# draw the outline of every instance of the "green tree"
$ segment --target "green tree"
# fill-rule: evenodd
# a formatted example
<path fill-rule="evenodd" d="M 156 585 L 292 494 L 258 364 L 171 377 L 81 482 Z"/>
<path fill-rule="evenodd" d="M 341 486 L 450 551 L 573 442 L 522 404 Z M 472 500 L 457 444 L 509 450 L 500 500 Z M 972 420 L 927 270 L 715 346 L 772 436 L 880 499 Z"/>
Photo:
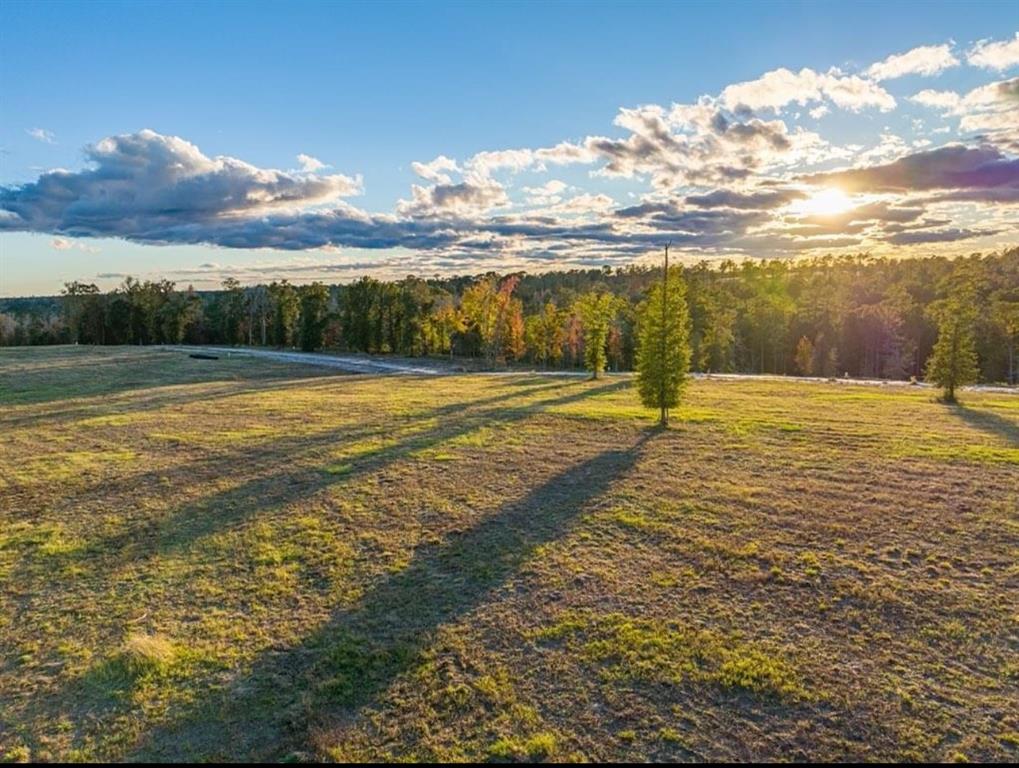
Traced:
<path fill-rule="evenodd" d="M 574 305 L 574 309 L 580 320 L 584 339 L 584 356 L 585 368 L 592 373 L 592 379 L 597 379 L 604 370 L 607 362 L 607 344 L 612 323 L 618 311 L 618 299 L 607 291 L 592 291 L 579 296 Z"/>
<path fill-rule="evenodd" d="M 161 336 L 163 343 L 178 344 L 182 342 L 188 329 L 201 315 L 201 302 L 194 292 L 193 287 L 189 287 L 186 292 L 180 292 L 170 289 L 158 311 L 158 319 Z"/>
<path fill-rule="evenodd" d="M 993 323 L 1005 342 L 1006 356 L 1006 381 L 1010 384 L 1015 384 L 1019 375 L 1019 369 L 1017 369 L 1016 350 L 1019 339 L 1019 300 L 1008 300 L 1000 297 L 994 301 L 991 311 Z"/>
<path fill-rule="evenodd" d="M 104 344 L 105 316 L 103 296 L 96 285 L 75 281 L 66 283 L 62 291 L 65 319 L 75 343 Z"/>
<path fill-rule="evenodd" d="M 465 329 L 463 317 L 452 300 L 444 300 L 431 313 L 426 324 L 430 350 L 442 353 L 448 353 L 452 358 L 453 352 L 453 338 L 455 334 L 462 333 Z"/>
<path fill-rule="evenodd" d="M 273 307 L 273 329 L 276 345 L 281 348 L 292 346 L 294 329 L 296 325 L 300 309 L 300 302 L 296 289 L 285 280 L 279 282 L 272 282 L 268 288 Z"/>
<path fill-rule="evenodd" d="M 689 322 L 684 283 L 679 268 L 668 269 L 666 279 L 653 286 L 646 300 L 641 304 L 638 314 L 638 344 L 636 354 L 638 389 L 641 400 L 646 407 L 659 409 L 662 426 L 668 425 L 669 410 L 678 405 L 681 393 L 687 381 L 691 355 L 689 340 Z"/>
<path fill-rule="evenodd" d="M 329 318 L 328 308 L 330 295 L 329 290 L 325 285 L 316 281 L 309 285 L 303 286 L 298 290 L 300 301 L 300 346 L 303 351 L 310 352 L 320 349 L 323 345 L 324 331 Z"/>
<path fill-rule="evenodd" d="M 976 381 L 979 373 L 974 331 L 975 313 L 973 297 L 968 291 L 958 291 L 948 298 L 934 303 L 930 310 L 938 325 L 938 337 L 926 366 L 925 378 L 943 388 L 943 401 L 950 403 L 956 402 L 956 388 Z"/>
<path fill-rule="evenodd" d="M 232 277 L 228 277 L 222 283 L 223 291 L 218 297 L 217 318 L 222 339 L 227 344 L 234 345 L 242 342 L 241 325 L 244 319 L 245 301 L 244 293 L 238 280 Z"/>
<path fill-rule="evenodd" d="M 559 310 L 554 301 L 546 301 L 543 308 L 539 313 L 527 317 L 525 324 L 525 335 L 526 343 L 534 361 L 541 363 L 543 367 L 556 363 L 562 358 L 562 349 L 565 338 L 564 322 L 563 313 Z"/>

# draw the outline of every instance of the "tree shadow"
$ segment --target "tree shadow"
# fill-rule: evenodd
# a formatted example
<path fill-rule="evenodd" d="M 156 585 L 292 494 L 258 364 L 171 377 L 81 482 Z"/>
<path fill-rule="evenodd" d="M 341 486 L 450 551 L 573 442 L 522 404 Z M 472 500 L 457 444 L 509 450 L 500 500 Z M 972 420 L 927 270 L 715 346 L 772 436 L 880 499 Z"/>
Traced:
<path fill-rule="evenodd" d="M 955 404 L 949 407 L 952 413 L 959 417 L 969 425 L 1004 440 L 1014 447 L 1019 447 L 1019 425 L 1001 416 L 986 410 L 980 410 L 961 404 Z"/>
<path fill-rule="evenodd" d="M 77 360 L 75 366 L 61 365 L 41 368 L 37 371 L 21 372 L 16 369 L 0 369 L 0 423 L 8 428 L 62 424 L 82 418 L 152 410 L 203 400 L 300 385 L 307 386 L 309 380 L 356 375 L 337 370 L 299 366 L 277 365 L 243 368 L 233 364 L 227 367 L 196 368 L 174 372 L 172 385 L 167 383 L 167 372 L 161 364 L 165 359 L 158 353 L 148 353 L 135 358 L 100 357 L 94 360 Z M 59 374 L 59 370 L 65 367 L 86 371 L 69 379 Z"/>
<path fill-rule="evenodd" d="M 106 536 L 91 537 L 84 548 L 64 557 L 90 562 L 114 583 L 150 559 L 183 553 L 191 559 L 197 541 L 331 486 L 354 482 L 397 461 L 483 427 L 515 423 L 557 406 L 630 385 L 625 380 L 598 387 L 583 383 L 540 380 L 527 387 L 468 402 L 458 400 L 416 413 L 406 421 L 431 425 L 354 459 L 349 471 L 340 476 L 323 472 L 317 458 L 329 445 L 381 431 L 378 423 L 351 434 L 350 426 L 324 432 L 309 443 L 307 436 L 267 443 L 253 459 L 249 447 L 226 452 L 211 459 L 202 471 L 213 475 L 235 472 L 240 461 L 254 461 L 248 481 L 178 507 L 165 516 L 142 519 Z M 441 622 L 446 613 L 438 604 L 463 605 L 480 590 L 496 583 L 526 555 L 512 553 L 532 548 L 561 530 L 581 503 L 598 495 L 617 474 L 633 463 L 633 450 L 612 451 L 572 469 L 466 535 L 452 537 L 441 549 L 423 548 L 409 569 L 373 592 L 384 611 L 361 610 L 337 621 L 335 631 L 363 634 L 374 619 L 397 610 L 409 590 L 419 590 Z M 87 707 L 99 717 L 118 712 L 125 703 L 117 698 L 97 698 L 86 677 L 68 680 L 44 698 L 28 703 L 27 717 L 47 717 L 63 712 L 70 698 L 89 702 Z M 372 652 L 366 669 L 375 670 L 356 689 L 371 691 L 404 668 L 393 660 L 409 647 L 407 638 L 398 631 L 381 655 Z M 320 633 L 282 663 L 284 671 L 331 637 L 328 633 Z M 553 505 L 559 499 L 563 505 L 538 519 L 533 530 L 525 528 L 529 508 Z M 205 713 L 187 726 L 192 732 L 204 723 L 217 723 L 219 715 Z M 224 699 L 217 706 L 235 713 L 230 717 L 245 717 L 245 710 Z M 404 620 L 423 637 L 422 620 L 408 613 Z M 451 589 L 446 582 L 462 570 L 461 580 Z M 273 720 L 275 705 L 258 717 Z M 258 750 L 264 752 L 275 743 L 267 738 Z M 268 655 L 261 668 L 278 666 Z M 184 755 L 186 740 L 172 749 Z M 178 471 L 186 473 L 195 468 L 184 464 Z M 546 390 L 556 390 L 559 396 L 546 397 Z M 103 498 L 110 498 L 108 485 L 102 489 Z M 335 652 L 343 657 L 344 640 Z M 334 690 L 341 690 L 344 684 L 337 680 Z M 251 680 L 261 680 L 265 674 L 258 673 Z M 158 472 L 145 482 L 156 482 Z M 29 603 L 19 610 L 32 610 Z"/>
<path fill-rule="evenodd" d="M 569 386 L 562 383 L 541 382 L 530 387 L 467 402 L 457 401 L 418 412 L 411 417 L 404 437 L 386 442 L 395 430 L 384 422 L 363 427 L 344 426 L 317 434 L 275 439 L 262 445 L 223 451 L 200 463 L 188 462 L 177 469 L 184 479 L 193 482 L 195 477 L 226 477 L 242 463 L 257 475 L 241 485 L 204 496 L 195 502 L 182 505 L 165 517 L 142 520 L 113 534 L 91 538 L 78 557 L 92 557 L 106 553 L 116 553 L 109 564 L 185 550 L 197 540 L 258 515 L 262 510 L 278 507 L 313 494 L 329 486 L 351 482 L 393 462 L 431 448 L 485 426 L 520 420 L 554 405 L 569 403 L 607 389 L 584 388 L 557 398 L 507 407 L 506 402 Z M 330 473 L 320 464 L 309 466 L 301 462 L 339 443 L 345 444 L 370 438 L 381 438 L 380 446 L 352 458 L 343 473 Z M 94 490 L 103 498 L 115 497 L 116 493 L 166 480 L 172 488 L 174 475 L 163 470 L 128 477 L 118 483 L 106 482 Z M 434 428 L 416 430 L 416 424 L 438 422 Z"/>
<path fill-rule="evenodd" d="M 657 432 L 647 428 L 625 447 L 603 451 L 560 472 L 520 498 L 507 503 L 465 531 L 451 534 L 439 543 L 419 546 L 407 568 L 387 577 L 368 590 L 353 608 L 336 613 L 327 623 L 296 646 L 279 653 L 266 652 L 234 689 L 247 692 L 241 697 L 224 692 L 195 711 L 151 733 L 138 752 L 142 759 L 175 760 L 209 756 L 204 750 L 228 740 L 231 758 L 263 760 L 280 759 L 293 750 L 307 749 L 310 730 L 351 721 L 363 708 L 378 704 L 396 678 L 418 666 L 439 629 L 484 604 L 489 597 L 516 574 L 539 547 L 564 535 L 577 519 L 635 466 L 644 443 Z"/>

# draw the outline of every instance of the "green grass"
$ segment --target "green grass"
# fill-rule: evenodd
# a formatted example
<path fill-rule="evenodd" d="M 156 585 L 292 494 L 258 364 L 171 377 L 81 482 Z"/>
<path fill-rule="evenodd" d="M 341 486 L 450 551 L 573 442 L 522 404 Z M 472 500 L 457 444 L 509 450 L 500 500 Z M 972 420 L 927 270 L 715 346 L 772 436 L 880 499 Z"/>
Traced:
<path fill-rule="evenodd" d="M 945 407 L 924 390 L 772 381 L 698 381 L 664 432 L 638 403 L 631 381 L 469 376 L 434 378 L 354 376 L 246 359 L 199 361 L 155 349 L 0 349 L 0 756 L 5 760 L 428 760 L 432 761 L 731 760 L 1015 760 L 1019 755 L 1017 556 L 1019 552 L 1019 397 L 965 392 L 962 406 Z"/>

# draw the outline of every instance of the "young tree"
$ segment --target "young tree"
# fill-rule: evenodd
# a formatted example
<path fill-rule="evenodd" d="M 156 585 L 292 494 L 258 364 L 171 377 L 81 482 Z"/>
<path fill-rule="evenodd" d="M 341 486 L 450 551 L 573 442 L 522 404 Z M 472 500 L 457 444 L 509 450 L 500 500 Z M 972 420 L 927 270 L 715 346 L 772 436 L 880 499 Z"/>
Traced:
<path fill-rule="evenodd" d="M 638 389 L 642 403 L 647 407 L 659 409 L 661 426 L 668 425 L 669 410 L 678 404 L 681 392 L 687 380 L 691 354 L 689 343 L 689 319 L 685 295 L 685 286 L 679 268 L 666 269 L 664 280 L 652 287 L 648 297 L 639 308 L 638 321 L 637 373 Z"/>
<path fill-rule="evenodd" d="M 618 299 L 606 291 L 592 291 L 582 295 L 574 304 L 575 312 L 580 319 L 584 338 L 584 360 L 586 369 L 592 373 L 592 378 L 597 379 L 600 373 L 604 371 L 607 359 L 607 343 L 611 326 L 618 309 Z"/>
<path fill-rule="evenodd" d="M 938 337 L 926 367 L 925 378 L 937 384 L 944 389 L 943 400 L 949 403 L 956 402 L 955 390 L 959 387 L 977 380 L 979 370 L 973 329 L 975 320 L 974 300 L 970 293 L 963 291 L 954 294 L 948 298 L 934 303 L 931 308 L 931 313 L 938 325 Z"/>
<path fill-rule="evenodd" d="M 329 318 L 328 308 L 330 295 L 328 287 L 317 281 L 309 285 L 302 286 L 298 291 L 300 299 L 300 341 L 301 349 L 306 352 L 311 352 L 321 348 L 323 344 L 324 330 Z"/>

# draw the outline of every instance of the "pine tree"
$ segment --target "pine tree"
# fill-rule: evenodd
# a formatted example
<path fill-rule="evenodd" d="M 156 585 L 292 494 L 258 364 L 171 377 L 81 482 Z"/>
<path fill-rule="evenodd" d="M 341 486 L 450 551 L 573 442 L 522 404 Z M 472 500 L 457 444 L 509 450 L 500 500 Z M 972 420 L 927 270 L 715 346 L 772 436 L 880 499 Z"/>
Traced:
<path fill-rule="evenodd" d="M 691 355 L 689 340 L 689 321 L 685 285 L 679 268 L 667 269 L 665 279 L 651 288 L 648 298 L 640 305 L 638 317 L 638 346 L 636 354 L 638 389 L 641 400 L 646 407 L 659 409 L 661 426 L 668 425 L 669 409 L 678 405 L 681 393 L 687 381 Z"/>
<path fill-rule="evenodd" d="M 938 322 L 938 337 L 926 366 L 925 378 L 937 384 L 944 389 L 943 401 L 950 403 L 956 402 L 955 390 L 959 387 L 976 381 L 979 373 L 974 327 L 975 321 L 973 296 L 967 292 L 957 292 L 947 299 L 934 303 L 930 313 Z"/>

